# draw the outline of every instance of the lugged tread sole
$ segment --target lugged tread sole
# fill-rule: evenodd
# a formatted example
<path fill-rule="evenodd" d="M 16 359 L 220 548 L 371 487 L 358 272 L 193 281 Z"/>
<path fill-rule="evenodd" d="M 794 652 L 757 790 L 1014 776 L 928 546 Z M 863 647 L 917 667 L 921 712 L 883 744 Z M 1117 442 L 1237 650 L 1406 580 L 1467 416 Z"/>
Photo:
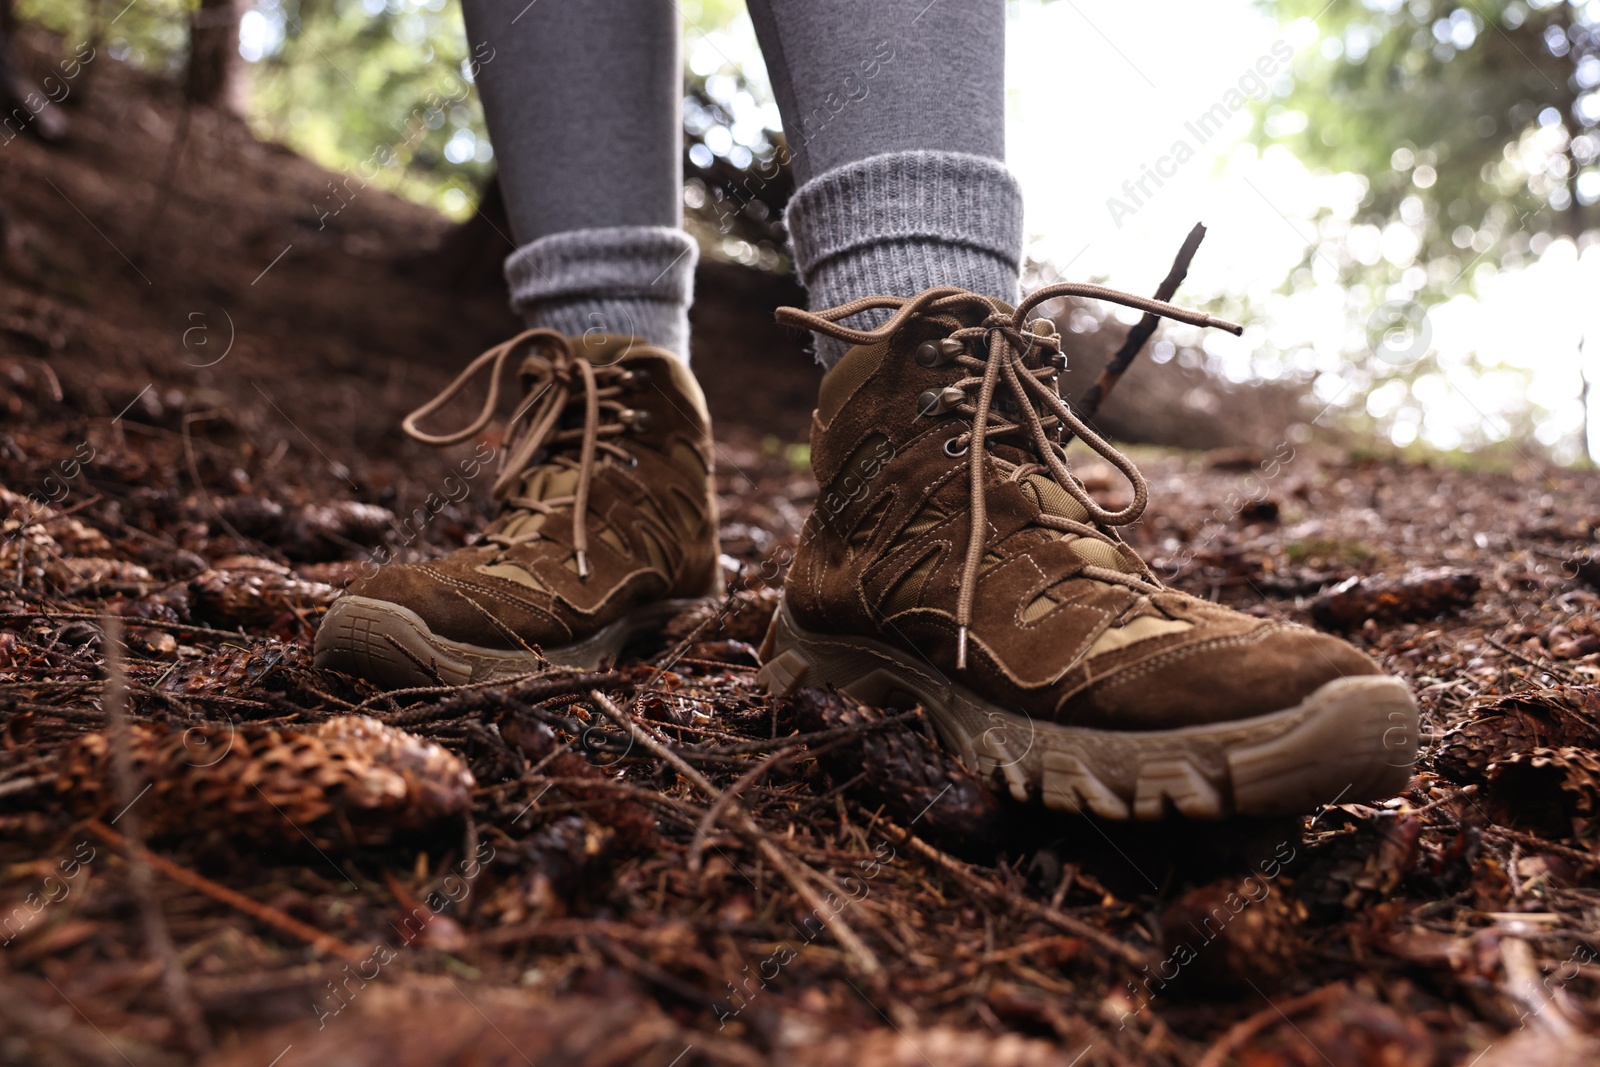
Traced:
<path fill-rule="evenodd" d="M 438 637 L 414 611 L 393 602 L 346 594 L 333 602 L 318 628 L 314 647 L 316 667 L 358 676 L 390 689 L 467 684 L 528 673 L 543 666 L 529 651 L 486 648 Z M 664 625 L 671 618 L 699 602 L 696 598 L 656 601 L 607 626 L 582 641 L 542 650 L 546 663 L 590 669 L 608 658 L 614 660 L 629 640 L 640 633 Z M 428 664 L 438 677 L 431 676 L 420 664 Z"/>
<path fill-rule="evenodd" d="M 1175 812 L 1192 819 L 1302 814 L 1336 801 L 1365 801 L 1391 796 L 1408 782 L 1418 749 L 1418 715 L 1415 701 L 1403 680 L 1381 675 L 1350 676 L 1329 681 L 1291 708 L 1247 719 L 1158 731 L 1113 731 L 1040 722 L 990 702 L 943 677 L 927 664 L 878 641 L 814 634 L 799 628 L 781 600 L 761 650 L 760 682 L 774 695 L 786 695 L 799 686 L 832 686 L 879 707 L 907 697 L 924 705 L 944 742 L 981 777 L 1004 785 L 1018 801 L 1038 801 L 1056 810 L 1092 813 L 1105 819 L 1155 821 Z"/>

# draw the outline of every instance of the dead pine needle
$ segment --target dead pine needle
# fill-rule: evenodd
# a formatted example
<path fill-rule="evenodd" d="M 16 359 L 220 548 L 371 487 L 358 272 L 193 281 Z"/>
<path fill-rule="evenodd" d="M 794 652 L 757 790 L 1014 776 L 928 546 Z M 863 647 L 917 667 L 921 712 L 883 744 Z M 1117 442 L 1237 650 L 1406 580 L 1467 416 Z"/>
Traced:
<path fill-rule="evenodd" d="M 1292 1023 L 1291 1017 L 1345 993 L 1344 983 L 1334 983 L 1305 994 L 1276 1004 L 1269 1002 L 1268 1006 L 1229 1028 L 1197 1063 L 1195 1067 L 1223 1067 L 1232 1056 L 1269 1025 L 1282 1021 Z"/>
<path fill-rule="evenodd" d="M 162 966 L 163 986 L 169 1009 L 188 1050 L 197 1057 L 210 1051 L 211 1042 L 202 1011 L 189 986 L 188 976 L 178 955 L 156 893 L 140 830 L 140 818 L 136 808 L 139 795 L 134 778 L 126 709 L 126 685 L 123 664 L 122 619 L 109 615 L 102 624 L 106 675 L 101 704 L 110 733 L 113 789 L 127 841 L 128 882 L 139 908 L 147 949 Z"/>
<path fill-rule="evenodd" d="M 370 954 L 347 944 L 276 909 L 258 902 L 151 852 L 141 849 L 140 854 L 150 867 L 172 880 L 204 894 L 310 946 L 319 951 L 352 963 L 359 963 L 368 959 Z M 89 819 L 86 825 L 90 831 L 110 844 L 132 854 L 134 847 L 129 840 L 96 819 Z"/>
<path fill-rule="evenodd" d="M 800 897 L 818 916 L 828 916 L 826 921 L 856 970 L 865 978 L 876 981 L 884 969 L 876 956 L 836 909 L 830 907 L 802 870 L 821 879 L 802 862 L 791 858 L 735 801 L 728 804 L 728 815 L 739 832 L 754 844 L 763 857 L 785 878 Z M 597 689 L 589 694 L 601 711 L 629 733 L 638 742 L 666 761 L 682 776 L 715 803 L 722 798 L 722 792 L 672 750 L 641 727 Z M 844 899 L 835 887 L 832 892 Z"/>

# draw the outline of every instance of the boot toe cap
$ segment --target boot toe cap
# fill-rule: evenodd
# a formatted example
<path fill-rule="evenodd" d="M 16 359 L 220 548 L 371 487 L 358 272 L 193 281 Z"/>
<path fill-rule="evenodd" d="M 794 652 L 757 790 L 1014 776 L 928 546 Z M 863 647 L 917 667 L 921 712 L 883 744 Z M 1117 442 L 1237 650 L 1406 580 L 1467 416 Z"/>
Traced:
<path fill-rule="evenodd" d="M 1372 659 L 1342 640 L 1296 625 L 1268 623 L 1243 634 L 1192 642 L 1119 667 L 1067 697 L 1061 705 L 1062 719 L 1103 728 L 1127 729 L 1169 729 L 1246 719 L 1294 707 L 1326 683 L 1342 677 L 1382 674 L 1381 668 Z"/>

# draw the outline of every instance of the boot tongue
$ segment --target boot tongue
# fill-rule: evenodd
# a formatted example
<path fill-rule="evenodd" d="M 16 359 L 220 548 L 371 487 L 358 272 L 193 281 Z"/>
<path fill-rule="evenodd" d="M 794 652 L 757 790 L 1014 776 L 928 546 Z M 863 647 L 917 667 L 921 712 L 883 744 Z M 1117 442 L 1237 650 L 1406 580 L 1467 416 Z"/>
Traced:
<path fill-rule="evenodd" d="M 1002 386 L 995 393 L 994 407 L 1003 417 L 1013 421 L 1020 421 L 1023 417 L 1020 405 L 1030 406 L 1039 417 L 1045 421 L 1047 426 L 1052 425 L 1055 420 L 1052 412 L 1045 408 L 1042 403 L 1031 396 L 1017 397 L 1008 389 Z M 1045 351 L 1042 346 L 1036 345 L 1020 353 L 1020 365 L 1030 371 L 1036 371 L 1045 365 Z M 1015 309 L 1007 303 L 996 298 L 988 298 L 995 311 L 1009 318 L 1014 315 Z M 981 325 L 986 316 L 973 311 L 960 316 L 969 325 Z"/>
<path fill-rule="evenodd" d="M 608 366 L 619 362 L 634 349 L 642 347 L 645 342 L 634 336 L 592 332 L 573 338 L 570 343 L 573 354 L 580 357 L 597 366 Z"/>
<path fill-rule="evenodd" d="M 551 464 L 540 464 L 537 455 L 534 464 L 525 471 L 518 496 L 526 499 L 539 500 L 574 496 L 579 475 L 575 469 Z M 621 361 L 644 342 L 633 336 L 591 332 L 568 342 L 573 354 L 597 366 L 610 366 Z M 508 513 L 500 519 L 498 532 L 510 534 L 532 532 L 542 528 L 547 515 L 519 510 Z M 521 368 L 525 391 L 537 387 L 542 389 L 548 380 L 531 355 L 524 362 Z M 575 387 L 574 394 L 561 418 L 561 428 L 568 429 L 582 425 L 581 387 Z"/>
<path fill-rule="evenodd" d="M 1034 473 L 1018 483 L 1024 494 L 1031 498 L 1043 513 L 1083 523 L 1089 523 L 1090 517 L 1086 509 L 1059 485 L 1046 475 Z M 1071 540 L 1071 550 L 1090 564 L 1126 573 L 1135 573 L 1117 547 L 1105 542 L 1062 532 L 1062 540 Z"/>
<path fill-rule="evenodd" d="M 634 336 L 591 332 L 584 335 L 570 338 L 568 344 L 571 354 L 598 367 L 611 366 L 624 360 L 632 351 L 643 347 L 645 342 Z M 542 367 L 536 361 L 538 350 L 537 343 L 531 353 L 525 358 L 519 369 L 525 391 L 545 380 Z"/>
<path fill-rule="evenodd" d="M 578 472 L 574 469 L 562 466 L 540 466 L 529 470 L 525 476 L 520 496 L 540 501 L 560 497 L 569 497 L 575 494 L 578 480 Z"/>
<path fill-rule="evenodd" d="M 590 331 L 565 342 L 573 355 L 597 366 L 610 366 L 614 363 L 621 363 L 623 358 L 633 350 L 645 346 L 645 342 L 623 333 L 601 333 Z M 526 364 L 522 372 L 526 374 Z"/>
<path fill-rule="evenodd" d="M 1044 513 L 1087 524 L 1090 519 L 1089 513 L 1081 504 L 1053 480 L 1042 474 L 1030 474 L 1019 486 Z"/>
<path fill-rule="evenodd" d="M 576 492 L 578 475 L 575 469 L 562 466 L 549 465 L 532 467 L 523 476 L 523 481 L 517 497 L 541 501 L 556 498 L 572 498 Z M 489 525 L 485 532 L 511 538 L 522 538 L 539 532 L 553 516 L 523 508 L 512 507 L 505 511 Z M 566 515 L 567 511 L 563 509 L 557 514 Z"/>

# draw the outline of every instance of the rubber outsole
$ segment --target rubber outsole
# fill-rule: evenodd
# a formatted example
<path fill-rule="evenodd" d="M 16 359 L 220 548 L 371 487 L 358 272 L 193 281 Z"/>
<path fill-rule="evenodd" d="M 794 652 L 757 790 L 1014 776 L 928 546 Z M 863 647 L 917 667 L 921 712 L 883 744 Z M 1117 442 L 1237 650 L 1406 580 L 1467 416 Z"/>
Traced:
<path fill-rule="evenodd" d="M 315 666 L 358 676 L 390 689 L 440 685 L 460 685 L 529 673 L 549 664 L 592 669 L 608 658 L 614 661 L 628 641 L 640 633 L 659 628 L 676 615 L 699 602 L 693 598 L 656 601 L 607 626 L 585 639 L 565 646 L 542 649 L 543 661 L 529 651 L 493 649 L 438 637 L 414 611 L 391 602 L 347 594 L 334 601 L 319 626 L 314 645 Z"/>
<path fill-rule="evenodd" d="M 943 740 L 967 766 L 1023 802 L 1039 801 L 1049 808 L 1115 820 L 1156 821 L 1175 812 L 1192 819 L 1303 814 L 1331 802 L 1375 800 L 1393 795 L 1407 783 L 1417 754 L 1419 713 L 1403 680 L 1381 675 L 1349 676 L 1327 682 L 1291 708 L 1239 720 L 1157 731 L 1114 731 L 1041 722 L 990 702 L 947 679 L 927 663 L 877 641 L 809 633 L 796 624 L 782 600 L 762 646 L 759 679 L 774 695 L 786 695 L 801 685 L 833 686 L 873 706 L 922 704 Z"/>

